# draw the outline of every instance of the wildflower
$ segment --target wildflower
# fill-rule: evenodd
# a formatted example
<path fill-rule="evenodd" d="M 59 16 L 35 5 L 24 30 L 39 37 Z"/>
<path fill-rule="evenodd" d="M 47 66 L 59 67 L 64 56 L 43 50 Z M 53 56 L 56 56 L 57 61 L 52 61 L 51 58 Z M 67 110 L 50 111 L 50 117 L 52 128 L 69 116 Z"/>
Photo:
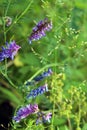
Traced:
<path fill-rule="evenodd" d="M 37 112 L 38 110 L 38 105 L 36 104 L 31 105 L 33 104 L 28 104 L 30 105 L 26 105 L 26 106 L 21 108 L 16 112 L 16 116 L 13 117 L 13 120 L 16 122 L 20 122 L 21 119 L 25 118 L 29 115 Z"/>
<path fill-rule="evenodd" d="M 27 81 L 25 84 L 26 86 L 30 85 L 34 85 L 35 83 L 36 82 L 37 82 L 45 78 L 46 77 L 50 76 L 53 72 L 52 72 L 51 68 L 48 68 L 48 71 L 44 72 L 40 75 L 36 77 L 31 81 Z"/>
<path fill-rule="evenodd" d="M 36 81 L 40 81 L 41 80 L 45 77 L 47 77 L 51 75 L 52 73 L 52 71 L 49 67 L 48 71 L 45 72 L 38 76 L 33 79 Z"/>
<path fill-rule="evenodd" d="M 2 47 L 2 52 L 0 52 L 0 61 L 2 61 L 6 58 L 9 58 L 13 60 L 14 58 L 14 57 L 18 51 L 21 47 L 18 45 L 17 45 L 15 41 L 12 41 L 9 45 L 6 41 L 6 48 Z"/>
<path fill-rule="evenodd" d="M 50 120 L 52 116 L 52 113 L 50 112 L 48 113 L 42 117 L 44 123 L 47 122 L 51 123 L 50 122 Z"/>
<path fill-rule="evenodd" d="M 29 41 L 31 45 L 31 41 L 36 40 L 38 40 L 42 37 L 46 35 L 45 33 L 46 31 L 50 31 L 51 28 L 52 30 L 52 22 L 50 20 L 49 22 L 47 18 L 46 17 L 43 21 L 41 20 L 32 30 L 32 32 L 30 36 L 29 37 Z"/>
<path fill-rule="evenodd" d="M 27 96 L 28 100 L 30 98 L 34 98 L 39 95 L 44 94 L 42 93 L 48 92 L 48 87 L 46 83 L 45 85 L 31 91 Z"/>
<path fill-rule="evenodd" d="M 37 112 L 37 116 L 36 125 L 41 124 L 39 123 L 44 123 L 49 122 L 50 124 L 50 120 L 52 116 L 52 113 L 50 112 L 46 114 L 42 112 Z"/>
<path fill-rule="evenodd" d="M 12 23 L 12 18 L 8 16 L 7 16 L 3 19 L 5 20 L 5 24 L 7 27 L 11 25 Z"/>
<path fill-rule="evenodd" d="M 35 81 L 31 81 L 31 82 L 28 81 L 24 84 L 27 86 L 31 85 L 29 86 L 31 86 L 35 84 Z"/>

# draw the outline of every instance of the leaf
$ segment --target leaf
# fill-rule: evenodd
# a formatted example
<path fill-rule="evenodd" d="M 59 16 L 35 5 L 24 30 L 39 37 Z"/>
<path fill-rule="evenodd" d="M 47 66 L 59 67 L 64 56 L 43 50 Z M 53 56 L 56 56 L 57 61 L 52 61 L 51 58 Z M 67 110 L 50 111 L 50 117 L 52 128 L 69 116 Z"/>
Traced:
<path fill-rule="evenodd" d="M 54 122 L 53 123 L 55 126 L 60 125 L 62 125 L 66 123 L 66 119 L 57 117 L 56 115 L 54 118 Z"/>
<path fill-rule="evenodd" d="M 60 127 L 59 126 L 59 130 L 69 130 L 67 126 L 65 125 Z"/>
<path fill-rule="evenodd" d="M 5 94 L 6 99 L 8 99 L 17 104 L 17 105 L 21 104 L 20 98 L 18 101 L 18 98 L 15 96 L 17 95 L 15 95 L 10 91 L 5 88 L 4 88 L 0 86 L 0 91 L 4 94 Z"/>
<path fill-rule="evenodd" d="M 87 123 L 85 123 L 82 129 L 83 130 L 87 130 Z"/>

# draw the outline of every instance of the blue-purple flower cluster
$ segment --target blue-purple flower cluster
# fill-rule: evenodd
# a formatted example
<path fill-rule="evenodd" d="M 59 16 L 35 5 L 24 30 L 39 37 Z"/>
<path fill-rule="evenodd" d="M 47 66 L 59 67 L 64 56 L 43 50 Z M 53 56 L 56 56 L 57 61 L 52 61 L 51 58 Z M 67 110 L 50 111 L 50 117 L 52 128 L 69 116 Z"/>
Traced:
<path fill-rule="evenodd" d="M 41 111 L 37 112 L 37 116 L 36 125 L 41 124 L 39 123 L 44 123 L 49 122 L 50 124 L 50 120 L 52 116 L 52 113 L 50 112 L 46 114 L 43 112 L 39 112 Z"/>
<path fill-rule="evenodd" d="M 48 70 L 49 71 L 44 72 L 40 75 L 34 78 L 33 80 L 35 81 L 39 81 L 45 78 L 46 77 L 50 76 L 53 72 L 52 71 L 50 67 Z"/>
<path fill-rule="evenodd" d="M 28 115 L 38 112 L 38 105 L 36 104 L 32 104 L 34 105 L 30 104 L 28 105 L 24 106 L 26 107 L 22 107 L 16 112 L 16 116 L 13 117 L 13 120 L 16 122 L 20 122 L 20 120 L 27 117 Z"/>
<path fill-rule="evenodd" d="M 44 86 L 38 87 L 38 88 L 33 90 L 27 95 L 27 99 L 34 98 L 39 95 L 44 94 L 42 93 L 48 92 L 48 85 L 46 83 Z"/>
<path fill-rule="evenodd" d="M 17 45 L 15 41 L 12 41 L 12 43 L 11 41 L 9 45 L 6 41 L 6 48 L 2 47 L 2 51 L 0 53 L 0 61 L 2 61 L 6 58 L 9 58 L 13 60 L 14 58 L 14 57 L 18 51 L 21 47 L 18 45 Z"/>
<path fill-rule="evenodd" d="M 25 84 L 26 86 L 33 85 L 37 82 L 41 81 L 42 80 L 46 77 L 51 76 L 52 72 L 53 73 L 51 69 L 52 68 L 48 68 L 48 71 L 44 72 L 40 75 L 35 77 L 31 82 L 29 81 L 28 80 Z"/>
<path fill-rule="evenodd" d="M 37 113 L 38 117 L 37 118 L 36 124 L 48 122 L 50 122 L 51 116 L 52 118 L 52 113 L 50 113 L 44 114 L 43 112 L 39 112 L 38 105 L 36 104 L 29 104 L 25 106 L 20 108 L 16 111 L 14 118 L 13 116 L 13 121 L 15 121 L 17 123 L 21 121 L 21 120 L 34 113 Z M 48 30 L 52 29 L 52 22 L 50 21 L 46 18 L 44 20 L 39 22 L 33 29 L 31 35 L 29 36 L 29 40 L 30 44 L 33 40 L 38 40 L 42 37 L 46 35 L 46 31 L 50 31 Z M 15 41 L 11 41 L 10 43 L 6 42 L 6 47 L 2 47 L 2 50 L 0 52 L 0 62 L 8 58 L 11 58 L 9 59 L 13 60 L 15 55 L 16 55 L 18 51 L 21 47 L 18 45 L 17 45 Z M 46 84 L 44 85 L 39 87 L 35 89 L 30 91 L 31 92 L 27 95 L 26 99 L 34 98 L 38 96 L 38 95 L 45 94 L 43 93 L 48 92 L 48 85 Z M 50 75 L 53 73 L 51 69 L 49 68 L 48 70 L 44 72 L 40 75 L 35 77 L 32 81 L 29 81 L 25 82 L 26 87 L 27 86 L 31 85 L 35 85 L 35 83 L 37 83 L 42 80 L 46 77 L 52 76 Z M 12 21 L 13 20 L 9 17 L 5 17 L 5 26 L 7 26 L 7 27 L 11 25 Z"/>
<path fill-rule="evenodd" d="M 32 104 L 28 105 L 19 109 L 16 114 L 17 115 L 13 117 L 13 120 L 17 122 L 20 122 L 21 120 L 22 119 L 35 112 L 37 112 L 38 117 L 36 121 L 36 124 L 48 122 L 50 122 L 51 116 L 52 118 L 52 113 L 44 114 L 43 112 L 39 112 L 37 111 L 38 109 L 38 105 L 34 104 L 36 105 L 30 105 Z M 48 84 L 46 84 L 44 85 L 39 87 L 35 89 L 30 91 L 30 92 L 26 97 L 27 101 L 28 100 L 31 98 L 35 98 L 39 95 L 41 95 L 45 93 L 46 92 L 48 92 Z M 49 76 L 53 73 L 51 69 L 48 69 L 48 71 L 44 72 L 40 75 L 34 78 L 33 81 L 35 80 L 36 81 L 42 80 L 43 78 Z M 33 83 L 31 82 L 30 82 L 31 84 Z"/>
<path fill-rule="evenodd" d="M 29 42 L 31 45 L 31 41 L 39 40 L 40 38 L 45 36 L 46 34 L 45 33 L 46 31 L 50 31 L 51 28 L 52 30 L 52 21 L 48 21 L 48 20 L 46 17 L 43 21 L 41 20 L 32 30 L 32 32 L 30 36 L 29 37 Z"/>

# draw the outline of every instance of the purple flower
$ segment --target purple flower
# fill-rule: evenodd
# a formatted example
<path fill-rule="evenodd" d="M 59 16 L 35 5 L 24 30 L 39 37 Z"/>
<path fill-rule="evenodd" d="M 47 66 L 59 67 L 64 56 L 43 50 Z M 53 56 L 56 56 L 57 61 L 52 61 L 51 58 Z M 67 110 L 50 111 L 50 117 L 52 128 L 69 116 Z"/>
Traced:
<path fill-rule="evenodd" d="M 41 124 L 39 123 L 44 123 L 49 122 L 50 124 L 50 120 L 52 117 L 52 113 L 50 112 L 46 114 L 43 112 L 38 112 L 37 115 L 36 125 Z"/>
<path fill-rule="evenodd" d="M 44 94 L 42 93 L 48 92 L 48 87 L 46 83 L 45 85 L 33 90 L 27 95 L 27 99 L 34 98 L 39 95 Z"/>
<path fill-rule="evenodd" d="M 32 30 L 32 32 L 30 36 L 29 37 L 29 41 L 31 45 L 31 41 L 38 40 L 42 37 L 46 35 L 45 33 L 46 31 L 50 31 L 51 28 L 52 30 L 52 22 L 50 20 L 49 22 L 47 18 L 46 17 L 43 21 L 41 20 Z"/>
<path fill-rule="evenodd" d="M 22 107 L 16 112 L 16 116 L 13 117 L 13 120 L 16 122 L 20 122 L 21 119 L 25 118 L 29 115 L 34 113 L 38 111 L 38 105 L 36 104 L 32 104 L 34 105 L 30 104 L 28 105 L 24 106 L 26 107 Z"/>
<path fill-rule="evenodd" d="M 48 68 L 48 71 L 47 71 L 42 74 L 44 78 L 45 77 L 49 76 L 53 73 L 51 69 L 52 68 Z"/>
<path fill-rule="evenodd" d="M 48 71 L 45 72 L 38 76 L 33 79 L 33 80 L 38 81 L 42 80 L 44 77 L 48 77 L 49 76 L 53 73 L 51 69 L 49 67 Z"/>
<path fill-rule="evenodd" d="M 21 47 L 18 45 L 17 45 L 15 41 L 12 41 L 12 43 L 11 41 L 9 45 L 6 41 L 6 48 L 2 47 L 2 52 L 0 52 L 0 61 L 2 61 L 6 58 L 9 58 L 13 60 L 14 58 L 14 57 L 18 51 Z"/>
<path fill-rule="evenodd" d="M 31 82 L 29 81 L 28 80 L 25 84 L 26 86 L 31 85 L 31 86 L 35 84 L 37 82 L 45 78 L 46 77 L 50 76 L 53 72 L 52 72 L 51 68 L 48 68 L 48 71 L 44 72 L 40 75 L 34 78 Z"/>
<path fill-rule="evenodd" d="M 52 116 L 52 113 L 50 112 L 48 113 L 42 117 L 43 119 L 44 124 L 45 122 L 49 122 L 50 124 L 50 120 Z"/>

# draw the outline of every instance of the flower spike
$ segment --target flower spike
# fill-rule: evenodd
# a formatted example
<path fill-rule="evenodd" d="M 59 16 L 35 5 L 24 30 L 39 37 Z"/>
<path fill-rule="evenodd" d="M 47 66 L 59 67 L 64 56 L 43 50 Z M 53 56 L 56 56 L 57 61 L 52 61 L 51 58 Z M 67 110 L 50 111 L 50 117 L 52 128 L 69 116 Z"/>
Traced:
<path fill-rule="evenodd" d="M 32 30 L 32 32 L 28 39 L 29 39 L 29 41 L 30 45 L 32 41 L 39 40 L 40 38 L 45 36 L 46 35 L 46 31 L 50 31 L 52 28 L 52 21 L 48 21 L 48 20 L 46 17 L 43 21 L 41 20 Z"/>
<path fill-rule="evenodd" d="M 12 41 L 12 43 L 11 41 L 9 45 L 6 41 L 6 48 L 2 47 L 2 52 L 0 52 L 0 61 L 2 61 L 6 58 L 10 58 L 12 61 L 14 58 L 14 57 L 18 51 L 21 47 L 18 45 L 17 45 L 15 41 Z"/>
<path fill-rule="evenodd" d="M 13 119 L 16 123 L 21 121 L 21 119 L 25 118 L 29 115 L 34 113 L 38 111 L 38 105 L 36 104 L 32 104 L 34 105 L 30 104 L 28 105 L 24 106 L 26 107 L 22 107 L 16 112 L 16 116 L 13 117 Z"/>
<path fill-rule="evenodd" d="M 27 95 L 27 99 L 34 98 L 39 95 L 44 94 L 42 93 L 48 92 L 48 85 L 46 84 L 38 88 L 33 90 Z"/>

